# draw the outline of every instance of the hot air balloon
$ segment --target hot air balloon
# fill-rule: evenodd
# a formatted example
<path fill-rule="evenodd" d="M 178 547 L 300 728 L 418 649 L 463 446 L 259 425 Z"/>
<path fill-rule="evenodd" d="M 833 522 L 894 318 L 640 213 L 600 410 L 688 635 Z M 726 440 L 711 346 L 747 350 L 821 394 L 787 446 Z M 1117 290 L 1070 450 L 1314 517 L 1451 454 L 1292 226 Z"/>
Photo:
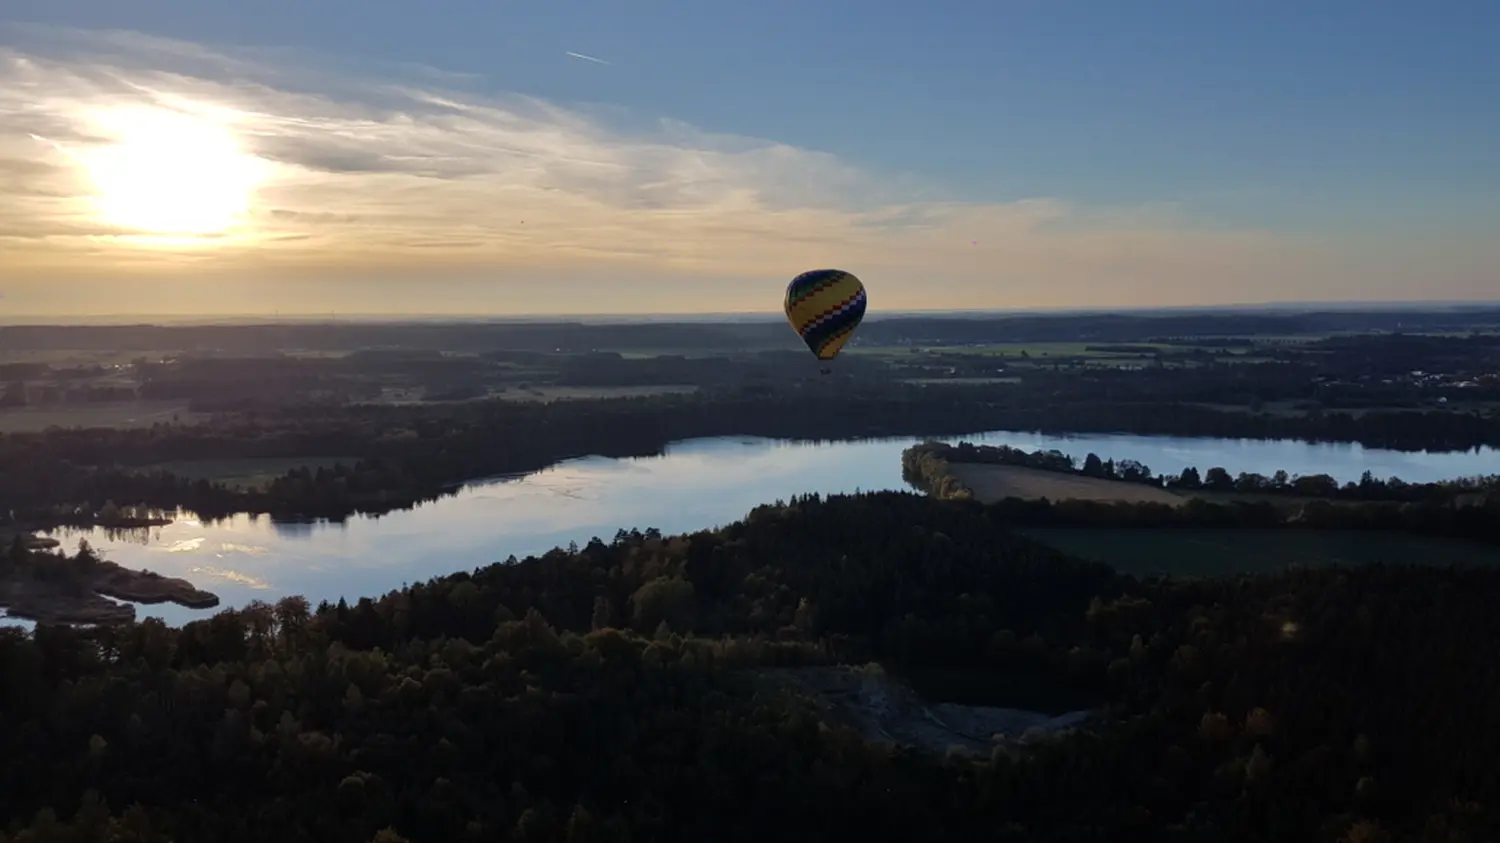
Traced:
<path fill-rule="evenodd" d="M 819 360 L 827 362 L 834 359 L 863 319 L 868 304 L 864 284 L 853 274 L 838 269 L 820 269 L 802 273 L 792 280 L 787 288 L 784 306 L 788 321 Z M 821 371 L 827 375 L 831 370 L 825 366 Z"/>

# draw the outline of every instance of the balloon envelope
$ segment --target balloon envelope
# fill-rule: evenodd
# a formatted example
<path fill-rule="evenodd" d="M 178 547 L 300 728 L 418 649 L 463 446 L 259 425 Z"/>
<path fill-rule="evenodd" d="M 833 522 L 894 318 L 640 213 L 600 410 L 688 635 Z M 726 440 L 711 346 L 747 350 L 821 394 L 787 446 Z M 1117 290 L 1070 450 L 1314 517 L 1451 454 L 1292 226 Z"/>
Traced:
<path fill-rule="evenodd" d="M 835 269 L 821 269 L 803 273 L 792 280 L 787 288 L 784 307 L 788 320 L 812 352 L 821 360 L 832 360 L 848 341 L 863 318 L 867 304 L 867 296 L 863 283 L 853 274 Z"/>

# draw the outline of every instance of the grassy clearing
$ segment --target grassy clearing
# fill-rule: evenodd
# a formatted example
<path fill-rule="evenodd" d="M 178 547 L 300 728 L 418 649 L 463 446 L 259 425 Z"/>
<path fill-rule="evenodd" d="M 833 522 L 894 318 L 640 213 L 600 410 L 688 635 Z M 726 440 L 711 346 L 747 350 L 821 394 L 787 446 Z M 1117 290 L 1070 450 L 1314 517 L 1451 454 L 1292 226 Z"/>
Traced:
<path fill-rule="evenodd" d="M 359 460 L 355 457 L 316 457 L 312 458 L 259 458 L 165 462 L 142 467 L 142 471 L 160 469 L 194 480 L 204 479 L 243 489 L 265 488 L 275 479 L 298 467 L 305 466 L 314 471 L 321 467 L 331 467 L 341 462 L 351 466 Z"/>
<path fill-rule="evenodd" d="M 39 407 L 27 407 L 0 411 L 0 433 L 36 432 L 54 426 L 66 428 L 134 428 L 149 427 L 156 423 L 193 423 L 205 419 L 206 415 L 190 412 L 184 402 L 133 401 Z"/>
<path fill-rule="evenodd" d="M 974 463 L 952 463 L 951 470 L 958 479 L 971 490 L 978 501 L 989 503 L 1012 497 L 1027 499 L 1045 498 L 1055 501 L 1073 499 L 1113 502 L 1182 504 L 1188 499 L 1167 490 L 1142 484 L 1096 478 L 1018 466 Z"/>
<path fill-rule="evenodd" d="M 1035 528 L 1022 530 L 1026 535 L 1070 554 L 1108 564 L 1123 572 L 1138 575 L 1162 573 L 1178 576 L 1204 576 L 1275 571 L 1291 565 L 1321 566 L 1383 563 L 1439 566 L 1500 565 L 1500 549 L 1457 539 L 1432 538 L 1389 532 L 1285 529 L 1187 529 Z"/>

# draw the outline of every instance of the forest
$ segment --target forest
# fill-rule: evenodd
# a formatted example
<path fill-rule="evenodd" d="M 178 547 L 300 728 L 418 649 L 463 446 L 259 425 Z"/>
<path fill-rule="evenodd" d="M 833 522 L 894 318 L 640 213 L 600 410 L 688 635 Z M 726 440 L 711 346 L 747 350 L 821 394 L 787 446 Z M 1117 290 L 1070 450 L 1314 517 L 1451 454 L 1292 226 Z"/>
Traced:
<path fill-rule="evenodd" d="M 298 598 L 248 606 L 176 629 L 155 622 L 0 634 L 0 836 L 11 841 L 548 841 L 948 839 L 1011 841 L 1477 841 L 1495 838 L 1500 726 L 1490 703 L 1500 689 L 1500 570 L 1433 570 L 1390 564 L 1221 578 L 1139 579 L 1063 555 L 1012 532 L 1006 509 L 903 493 L 796 498 L 760 507 L 727 529 L 667 537 L 648 529 L 429 581 L 382 596 L 313 607 Z M 833 663 L 873 664 L 928 693 L 1005 706 L 1010 685 L 1045 683 L 1060 697 L 1089 698 L 1100 716 L 1014 753 L 924 752 L 863 740 L 796 693 L 763 681 L 767 670 L 806 670 Z"/>

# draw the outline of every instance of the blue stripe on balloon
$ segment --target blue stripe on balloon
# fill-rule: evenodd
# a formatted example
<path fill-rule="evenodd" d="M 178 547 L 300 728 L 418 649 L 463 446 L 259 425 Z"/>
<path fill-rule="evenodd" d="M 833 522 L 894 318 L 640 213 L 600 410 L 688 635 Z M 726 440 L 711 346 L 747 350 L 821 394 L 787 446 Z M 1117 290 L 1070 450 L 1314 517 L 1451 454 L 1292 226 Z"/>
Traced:
<path fill-rule="evenodd" d="M 861 321 L 866 309 L 866 296 L 860 295 L 851 303 L 835 313 L 809 326 L 802 335 L 805 342 L 812 351 L 819 352 L 826 343 L 840 333 Z"/>

